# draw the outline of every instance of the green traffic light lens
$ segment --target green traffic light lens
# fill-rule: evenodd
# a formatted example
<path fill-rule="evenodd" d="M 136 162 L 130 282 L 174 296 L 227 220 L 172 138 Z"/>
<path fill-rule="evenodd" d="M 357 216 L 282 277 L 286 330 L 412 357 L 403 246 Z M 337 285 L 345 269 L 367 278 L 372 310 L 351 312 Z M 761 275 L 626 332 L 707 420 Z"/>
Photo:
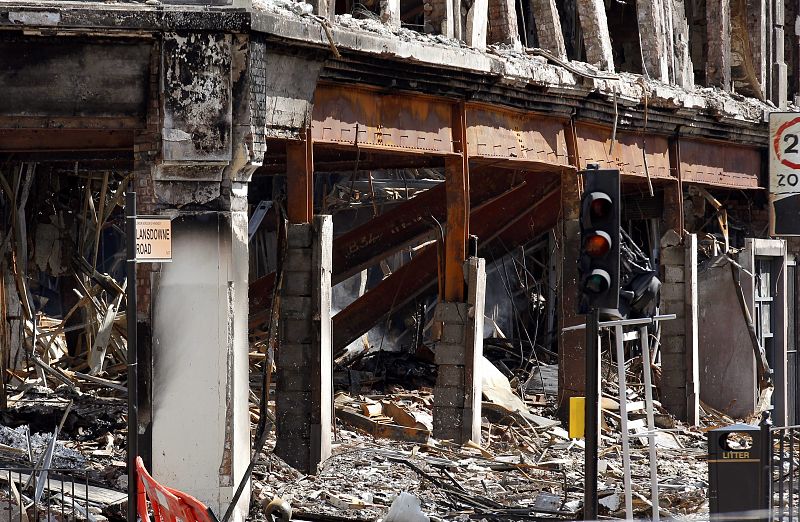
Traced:
<path fill-rule="evenodd" d="M 611 280 L 609 275 L 605 270 L 595 269 L 586 279 L 584 283 L 584 287 L 587 292 L 595 294 L 599 294 L 607 291 L 610 287 Z"/>

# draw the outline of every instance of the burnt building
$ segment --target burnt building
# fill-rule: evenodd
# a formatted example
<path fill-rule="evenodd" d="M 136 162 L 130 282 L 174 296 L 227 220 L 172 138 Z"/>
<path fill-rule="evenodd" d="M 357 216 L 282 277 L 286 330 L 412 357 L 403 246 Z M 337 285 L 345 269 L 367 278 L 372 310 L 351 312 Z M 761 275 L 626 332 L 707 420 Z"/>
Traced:
<path fill-rule="evenodd" d="M 700 399 L 741 418 L 756 412 L 764 386 L 760 352 L 774 372 L 776 409 L 781 423 L 796 423 L 795 303 L 797 243 L 769 238 L 767 154 L 769 111 L 793 106 L 800 87 L 795 4 L 778 2 L 539 0 L 443 0 L 191 2 L 0 2 L 0 8 L 0 167 L 2 186 L 3 366 L 13 370 L 24 355 L 27 326 L 49 304 L 61 319 L 91 293 L 74 282 L 107 281 L 106 302 L 121 306 L 122 193 L 135 189 L 139 214 L 172 217 L 173 262 L 138 264 L 137 289 L 141 411 L 139 435 L 152 456 L 153 476 L 218 508 L 228 503 L 250 457 L 248 354 L 250 345 L 275 346 L 277 454 L 301 470 L 312 471 L 330 453 L 333 362 L 378 325 L 386 337 L 406 335 L 398 345 L 432 345 L 438 370 L 434 408 L 435 436 L 462 442 L 480 436 L 480 357 L 493 328 L 557 356 L 560 408 L 584 390 L 584 336 L 562 328 L 585 322 L 576 310 L 580 172 L 590 164 L 621 170 L 624 228 L 662 277 L 661 311 L 679 316 L 660 330 L 661 400 L 677 417 L 696 422 Z M 70 354 L 89 353 L 101 370 L 106 349 L 94 338 L 72 334 Z M 511 281 L 503 260 L 529 274 Z M 410 327 L 412 316 L 431 329 Z"/>

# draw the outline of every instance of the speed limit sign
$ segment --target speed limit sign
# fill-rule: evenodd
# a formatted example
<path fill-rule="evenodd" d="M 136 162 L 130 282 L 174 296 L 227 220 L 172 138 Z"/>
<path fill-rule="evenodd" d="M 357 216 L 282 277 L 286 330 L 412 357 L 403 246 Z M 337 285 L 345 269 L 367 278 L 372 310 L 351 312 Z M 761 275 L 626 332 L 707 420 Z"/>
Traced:
<path fill-rule="evenodd" d="M 770 199 L 771 212 L 770 217 L 772 235 L 800 235 L 800 113 L 794 112 L 772 112 L 769 119 L 770 137 L 769 147 Z"/>

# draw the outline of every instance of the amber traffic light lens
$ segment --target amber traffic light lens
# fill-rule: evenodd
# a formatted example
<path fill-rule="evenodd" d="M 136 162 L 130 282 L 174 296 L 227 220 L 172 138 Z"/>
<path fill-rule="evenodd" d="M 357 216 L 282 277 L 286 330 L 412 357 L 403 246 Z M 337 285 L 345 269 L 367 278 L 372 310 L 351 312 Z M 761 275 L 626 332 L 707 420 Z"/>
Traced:
<path fill-rule="evenodd" d="M 608 273 L 602 270 L 596 269 L 586 278 L 584 285 L 585 291 L 595 294 L 599 294 L 608 290 L 610 286 L 610 277 Z"/>
<path fill-rule="evenodd" d="M 591 258 L 601 258 L 608 254 L 611 248 L 611 239 L 606 233 L 599 231 L 588 236 L 585 241 L 584 246 L 585 251 Z"/>
<path fill-rule="evenodd" d="M 613 205 L 609 200 L 602 198 L 595 198 L 590 205 L 590 210 L 592 219 L 604 219 L 611 215 Z"/>

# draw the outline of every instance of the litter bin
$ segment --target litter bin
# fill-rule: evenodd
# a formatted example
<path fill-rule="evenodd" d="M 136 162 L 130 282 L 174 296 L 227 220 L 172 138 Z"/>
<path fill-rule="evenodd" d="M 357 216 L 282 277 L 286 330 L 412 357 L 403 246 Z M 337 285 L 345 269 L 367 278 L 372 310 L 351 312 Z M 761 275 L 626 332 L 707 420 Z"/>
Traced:
<path fill-rule="evenodd" d="M 769 486 L 768 462 L 764 465 L 763 461 L 764 450 L 769 443 L 769 429 L 763 430 L 759 427 L 747 424 L 734 424 L 729 426 L 708 431 L 709 509 L 711 514 L 740 513 L 762 511 L 755 516 L 743 517 L 739 520 L 764 520 L 768 519 L 765 488 Z"/>

